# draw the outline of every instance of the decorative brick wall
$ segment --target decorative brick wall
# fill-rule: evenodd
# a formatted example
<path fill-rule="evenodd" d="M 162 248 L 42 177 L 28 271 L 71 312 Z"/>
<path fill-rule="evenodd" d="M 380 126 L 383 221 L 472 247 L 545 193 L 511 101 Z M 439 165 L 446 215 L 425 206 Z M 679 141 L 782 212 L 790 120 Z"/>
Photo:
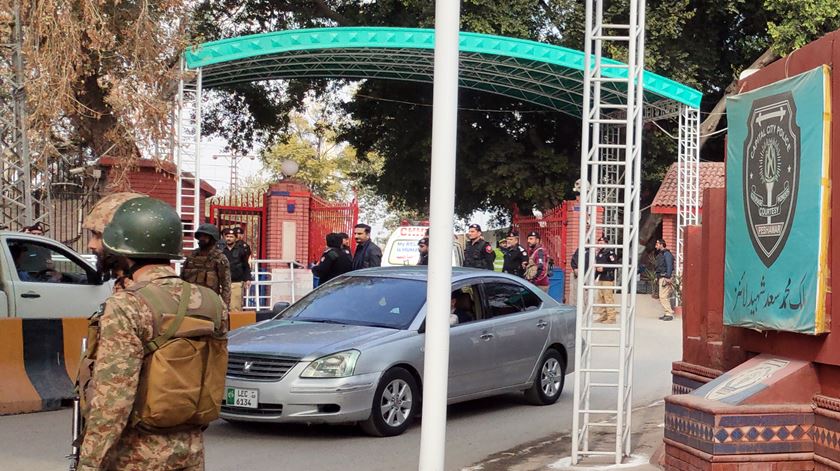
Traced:
<path fill-rule="evenodd" d="M 677 216 L 674 214 L 662 214 L 662 239 L 666 242 L 667 246 L 676 258 L 677 236 Z"/>

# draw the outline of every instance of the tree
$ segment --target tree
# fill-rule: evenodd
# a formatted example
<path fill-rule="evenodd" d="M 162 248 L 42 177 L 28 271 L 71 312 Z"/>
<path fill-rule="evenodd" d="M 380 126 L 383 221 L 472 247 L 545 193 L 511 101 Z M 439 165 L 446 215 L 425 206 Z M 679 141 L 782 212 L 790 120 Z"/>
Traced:
<path fill-rule="evenodd" d="M 694 87 L 704 92 L 703 112 L 714 110 L 740 71 L 756 61 L 770 46 L 786 48 L 801 44 L 837 27 L 837 2 L 820 0 L 648 0 L 646 68 Z M 517 203 L 520 208 L 546 209 L 566 197 L 579 172 L 579 119 L 547 112 L 516 100 L 462 89 L 460 99 L 456 211 L 463 216 L 477 209 L 506 211 L 510 203 Z M 422 212 L 427 208 L 430 129 L 431 115 L 431 87 L 425 84 L 371 81 L 363 82 L 352 100 L 344 108 L 355 119 L 339 127 L 338 139 L 347 139 L 363 156 L 371 151 L 384 159 L 381 172 L 365 176 L 363 181 L 395 207 Z M 356 0 L 322 0 L 304 3 L 251 0 L 204 1 L 199 9 L 197 32 L 209 38 L 304 27 L 369 25 L 374 26 L 433 27 L 433 3 L 422 0 L 386 0 L 375 2 Z M 534 1 L 466 0 L 462 2 L 462 30 L 506 35 L 578 48 L 583 44 L 583 2 L 578 0 Z M 288 81 L 277 101 L 268 100 L 279 92 L 270 85 L 249 85 L 247 91 L 232 86 L 232 100 L 215 111 L 221 114 L 249 109 L 280 110 L 294 106 L 307 90 L 322 91 L 328 87 L 328 81 Z M 644 172 L 649 188 L 675 159 L 676 143 L 661 132 L 648 132 L 645 137 Z M 282 118 L 264 119 L 252 112 L 237 134 L 270 140 L 286 126 Z M 723 134 L 717 134 L 706 142 L 704 159 L 723 159 Z M 607 22 L 621 22 L 629 0 L 615 0 L 608 5 Z M 621 60 L 625 51 L 611 48 L 607 54 Z M 672 132 L 676 123 L 660 123 Z M 703 133 L 716 129 L 707 122 Z M 709 120 L 719 119 L 716 110 Z"/>
<path fill-rule="evenodd" d="M 189 11 L 186 0 L 69 0 L 40 0 L 36 2 L 21 2 L 24 31 L 23 49 L 27 80 L 25 84 L 30 130 L 46 142 L 46 148 L 41 149 L 44 158 L 56 159 L 59 145 L 77 149 L 80 160 L 89 161 L 107 156 L 115 159 L 117 169 L 125 170 L 140 156 L 151 156 L 155 143 L 166 142 L 171 132 L 170 118 L 180 72 L 178 62 L 185 45 Z M 0 34 L 8 30 L 14 0 L 0 0 Z M 114 183 L 119 184 L 123 173 L 118 172 Z M 8 37 L 2 37 L 0 41 L 8 42 Z"/>
<path fill-rule="evenodd" d="M 308 120 L 313 116 L 305 116 L 298 113 L 292 113 L 288 133 L 262 154 L 261 158 L 266 167 L 271 171 L 275 178 L 282 178 L 281 164 L 286 160 L 291 160 L 298 164 L 298 171 L 293 178 L 306 184 L 316 195 L 328 200 L 346 200 L 352 191 L 353 184 L 349 175 L 356 158 L 355 150 L 335 139 L 335 130 L 320 116 L 313 121 Z"/>

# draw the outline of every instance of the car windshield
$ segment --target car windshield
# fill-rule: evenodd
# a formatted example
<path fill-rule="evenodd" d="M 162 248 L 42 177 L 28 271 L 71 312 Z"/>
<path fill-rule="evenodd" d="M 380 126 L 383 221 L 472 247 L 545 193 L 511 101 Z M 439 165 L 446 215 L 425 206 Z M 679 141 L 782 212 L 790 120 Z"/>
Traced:
<path fill-rule="evenodd" d="M 333 280 L 289 307 L 283 314 L 282 318 L 306 321 L 358 325 L 399 329 L 407 329 L 425 302 L 426 292 L 424 281 L 393 278 L 350 276 Z"/>

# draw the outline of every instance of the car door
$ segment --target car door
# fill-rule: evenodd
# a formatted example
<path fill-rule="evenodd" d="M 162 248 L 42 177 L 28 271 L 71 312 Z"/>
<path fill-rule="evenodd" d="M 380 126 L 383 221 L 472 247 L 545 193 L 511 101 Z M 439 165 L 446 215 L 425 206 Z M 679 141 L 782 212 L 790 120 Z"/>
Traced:
<path fill-rule="evenodd" d="M 487 314 L 494 336 L 492 344 L 494 362 L 497 366 L 492 377 L 492 388 L 499 388 L 527 382 L 535 366 L 543 352 L 548 338 L 550 323 L 547 312 L 541 309 L 542 301 L 530 288 L 510 280 L 486 280 L 481 284 Z"/>
<path fill-rule="evenodd" d="M 99 282 L 94 269 L 71 252 L 53 244 L 32 239 L 16 238 L 8 238 L 3 249 L 7 250 L 14 265 L 10 282 L 12 289 L 13 305 L 17 317 L 30 318 L 52 318 L 88 316 L 97 310 L 98 306 L 108 297 L 110 290 L 108 286 Z"/>
<path fill-rule="evenodd" d="M 454 398 L 471 394 L 488 389 L 494 367 L 492 357 L 494 336 L 489 321 L 482 318 L 481 303 L 479 296 L 478 284 L 460 286 L 455 290 L 468 295 L 472 301 L 472 319 L 450 326 L 449 398 Z"/>

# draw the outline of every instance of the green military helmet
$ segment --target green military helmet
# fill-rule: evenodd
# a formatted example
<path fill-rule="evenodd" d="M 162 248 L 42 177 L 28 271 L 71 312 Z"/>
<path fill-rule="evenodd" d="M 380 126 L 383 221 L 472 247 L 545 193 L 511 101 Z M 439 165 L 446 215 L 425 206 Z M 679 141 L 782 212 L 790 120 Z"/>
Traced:
<path fill-rule="evenodd" d="M 171 206 L 159 200 L 148 197 L 127 200 L 115 211 L 111 220 L 105 227 L 103 233 L 103 246 L 108 252 L 130 258 L 163 259 L 167 260 L 181 257 L 183 237 L 183 227 L 179 216 Z"/>
<path fill-rule="evenodd" d="M 214 224 L 204 223 L 200 224 L 195 232 L 196 239 L 200 234 L 204 234 L 209 236 L 215 241 L 220 241 L 220 234 L 218 229 Z"/>

